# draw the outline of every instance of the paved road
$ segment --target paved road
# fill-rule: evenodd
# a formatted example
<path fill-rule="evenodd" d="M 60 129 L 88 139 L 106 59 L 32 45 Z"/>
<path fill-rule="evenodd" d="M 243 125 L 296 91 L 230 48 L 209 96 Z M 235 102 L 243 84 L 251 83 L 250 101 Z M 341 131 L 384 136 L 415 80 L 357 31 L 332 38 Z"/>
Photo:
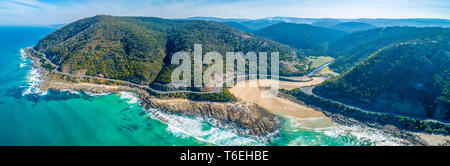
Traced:
<path fill-rule="evenodd" d="M 142 85 L 134 83 L 127 81 L 115 79 L 104 78 L 95 76 L 81 75 L 76 75 L 68 73 L 63 73 L 65 72 L 58 71 L 59 67 L 59 66 L 55 64 L 47 58 L 45 54 L 37 51 L 32 48 L 29 49 L 35 53 L 42 55 L 42 57 L 52 65 L 56 68 L 51 72 L 71 77 L 84 78 L 89 78 L 107 81 L 111 81 L 118 82 L 124 84 L 125 84 L 131 87 L 135 87 L 144 89 L 152 91 L 156 93 L 162 94 L 181 93 L 200 94 L 209 94 L 222 92 L 219 90 L 211 91 L 207 92 L 203 92 L 185 91 L 186 90 L 178 91 L 163 91 L 155 89 L 152 88 L 147 85 Z"/>
<path fill-rule="evenodd" d="M 125 84 L 131 87 L 135 87 L 144 89 L 152 91 L 156 93 L 163 94 L 179 93 L 202 94 L 209 94 L 221 92 L 218 90 L 207 92 L 180 91 L 163 91 L 157 90 L 152 88 L 147 85 L 141 85 L 126 81 L 122 80 L 112 79 L 93 76 L 83 75 L 75 75 L 58 71 L 59 67 L 59 66 L 55 64 L 47 58 L 45 54 L 36 51 L 32 48 L 30 48 L 32 51 L 38 54 L 42 55 L 43 58 L 54 66 L 57 67 L 52 71 L 59 74 L 68 76 L 72 77 L 97 79 L 101 80 L 119 82 Z M 304 93 L 311 94 L 322 99 L 329 100 L 335 103 L 337 103 L 357 110 L 360 111 L 371 114 L 379 114 L 377 115 L 387 114 L 395 116 L 403 116 L 403 115 L 391 113 L 383 113 L 365 110 L 358 107 L 353 106 L 337 101 L 330 99 L 324 98 L 313 93 L 312 94 L 312 89 L 308 90 L 304 89 L 309 87 L 304 87 L 306 88 L 300 88 Z M 377 51 L 378 52 L 394 46 L 396 46 L 408 44 L 418 44 L 415 42 L 403 42 L 405 43 L 401 43 L 385 47 Z M 308 75 L 308 76 L 313 74 L 328 66 L 334 62 L 334 60 L 323 65 L 309 74 Z M 431 119 L 422 119 L 420 120 L 437 122 L 445 124 L 450 124 L 450 123 L 448 123 Z M 241 77 L 245 75 L 239 75 L 234 77 L 233 78 L 233 79 L 236 77 Z M 286 79 L 292 79 L 289 77 L 283 77 Z M 232 79 L 232 78 L 227 78 L 226 80 Z"/>
<path fill-rule="evenodd" d="M 309 73 L 307 76 L 311 77 L 312 76 L 316 73 L 327 67 L 335 61 L 331 61 L 329 62 L 324 64 L 318 68 Z"/>
<path fill-rule="evenodd" d="M 129 85 L 129 86 L 133 87 L 137 87 L 155 92 L 160 94 L 181 93 L 202 94 L 208 94 L 217 93 L 221 92 L 221 88 L 219 88 L 213 91 L 205 92 L 197 92 L 184 90 L 170 91 L 163 91 L 151 88 L 150 86 L 146 85 L 141 85 L 137 84 L 127 81 L 122 80 L 105 78 L 101 77 L 84 75 L 76 75 L 59 71 L 59 66 L 55 64 L 45 56 L 47 55 L 45 54 L 37 51 L 32 48 L 28 48 L 32 51 L 37 54 L 39 54 L 48 62 L 56 68 L 52 71 L 52 72 L 63 75 L 72 77 L 85 78 L 100 79 L 98 80 L 113 81 L 118 82 Z M 288 77 L 278 76 L 278 79 L 283 79 L 288 80 L 294 82 L 302 82 L 304 81 L 300 79 L 302 78 L 294 77 Z M 225 79 L 222 83 L 226 82 L 232 79 L 240 77 L 248 77 L 248 75 L 243 74 L 239 74 L 236 76 L 230 77 Z M 267 75 L 263 75 L 268 78 L 270 77 L 271 79 L 271 76 Z M 260 75 L 253 75 L 254 77 L 258 77 Z"/>
<path fill-rule="evenodd" d="M 350 105 L 334 100 L 322 97 L 312 93 L 312 89 L 315 87 L 306 87 L 304 88 L 300 88 L 301 91 L 305 93 L 320 98 L 324 100 L 329 100 L 335 103 L 343 105 L 350 108 L 355 109 L 362 112 L 371 114 L 382 115 L 386 114 L 392 116 L 400 116 L 407 117 L 407 116 L 395 113 L 378 112 L 366 110 L 355 106 Z M 442 121 L 431 119 L 422 118 L 416 117 L 412 117 L 412 118 L 421 120 L 425 121 L 442 123 L 443 124 L 450 124 L 450 123 Z M 306 89 L 308 88 L 313 88 L 311 89 Z"/>
<path fill-rule="evenodd" d="M 304 87 L 299 89 L 303 91 L 303 92 L 310 95 L 314 95 L 314 96 L 325 100 L 329 100 L 335 103 L 337 103 L 353 109 L 355 109 L 359 111 L 371 114 L 376 114 L 380 115 L 387 114 L 393 116 L 404 116 L 404 115 L 393 113 L 383 113 L 372 111 L 367 110 L 354 106 L 350 105 L 337 101 L 319 96 L 313 93 L 312 91 L 314 87 Z M 406 41 L 408 42 L 404 42 L 396 44 L 390 45 L 380 49 L 373 54 L 375 54 L 392 47 L 400 46 L 408 44 L 418 44 L 421 42 L 413 41 Z M 317 72 L 328 66 L 334 62 L 335 61 L 331 61 L 326 64 L 323 65 L 309 74 L 307 75 L 310 76 L 311 76 Z M 440 121 L 432 119 L 419 118 L 415 118 L 415 119 L 419 119 L 424 121 L 428 121 L 437 122 L 445 124 L 450 124 L 450 123 Z"/>

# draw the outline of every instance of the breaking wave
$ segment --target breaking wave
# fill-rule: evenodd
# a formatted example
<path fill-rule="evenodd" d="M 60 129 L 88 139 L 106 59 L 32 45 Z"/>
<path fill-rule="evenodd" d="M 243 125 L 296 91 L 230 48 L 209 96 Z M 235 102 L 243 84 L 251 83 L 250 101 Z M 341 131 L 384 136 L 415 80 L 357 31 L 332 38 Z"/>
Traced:
<path fill-rule="evenodd" d="M 238 134 L 235 127 L 230 125 L 223 125 L 218 121 L 212 118 L 189 117 L 187 116 L 176 115 L 165 113 L 157 109 L 150 109 L 146 111 L 148 116 L 153 119 L 158 120 L 168 125 L 166 130 L 175 136 L 183 138 L 190 137 L 196 138 L 197 140 L 208 143 L 212 145 L 225 146 L 250 146 L 265 145 L 258 141 Z M 139 97 L 135 94 L 130 92 L 117 92 L 121 99 L 127 100 L 127 104 L 136 104 L 140 101 Z M 221 128 L 217 127 L 220 123 Z"/>
<path fill-rule="evenodd" d="M 367 127 L 353 126 L 349 126 L 341 125 L 334 123 L 327 125 L 324 122 L 325 118 L 312 118 L 298 119 L 290 118 L 288 119 L 291 130 L 295 132 L 315 132 L 324 134 L 326 136 L 331 137 L 337 140 L 342 139 L 340 143 L 349 146 L 353 145 L 357 145 L 369 143 L 370 145 L 381 146 L 395 146 L 404 145 L 401 143 L 403 140 L 384 133 L 378 129 Z M 307 142 L 302 138 L 298 138 L 292 141 L 291 141 L 290 145 L 302 145 L 308 143 L 314 144 L 313 139 L 311 142 Z M 309 124 L 306 127 L 305 124 Z"/>
<path fill-rule="evenodd" d="M 26 84 L 27 84 L 25 89 L 22 93 L 23 96 L 27 95 L 36 94 L 42 96 L 47 94 L 49 92 L 45 91 L 41 91 L 40 88 L 40 86 L 43 82 L 43 80 L 41 80 L 42 75 L 39 70 L 40 69 L 32 68 L 31 69 L 28 74 L 26 80 Z"/>
<path fill-rule="evenodd" d="M 123 92 L 118 92 L 118 94 L 120 97 L 120 99 L 126 99 L 128 104 L 135 104 L 139 102 L 140 101 L 139 97 L 135 94 L 130 92 L 126 92 L 122 91 Z"/>
<path fill-rule="evenodd" d="M 67 92 L 71 94 L 79 95 L 81 93 L 78 91 L 76 91 L 68 89 L 62 89 L 58 91 L 63 92 Z"/>
<path fill-rule="evenodd" d="M 388 135 L 377 129 L 365 127 L 353 126 L 346 126 L 341 125 L 337 126 L 334 126 L 329 128 L 318 130 L 316 131 L 322 132 L 327 135 L 333 137 L 344 136 L 357 138 L 355 139 L 359 140 L 366 140 L 372 143 L 373 145 L 378 146 L 398 146 L 403 145 L 401 139 Z"/>
<path fill-rule="evenodd" d="M 265 145 L 256 140 L 242 136 L 241 136 L 234 131 L 232 126 L 222 126 L 222 128 L 214 127 L 218 122 L 213 119 L 205 119 L 197 117 L 196 118 L 169 114 L 164 113 L 155 109 L 150 109 L 148 114 L 151 118 L 159 120 L 167 124 L 168 126 L 167 130 L 176 136 L 181 137 L 193 137 L 201 141 L 211 143 L 212 145 L 225 146 L 260 146 Z"/>

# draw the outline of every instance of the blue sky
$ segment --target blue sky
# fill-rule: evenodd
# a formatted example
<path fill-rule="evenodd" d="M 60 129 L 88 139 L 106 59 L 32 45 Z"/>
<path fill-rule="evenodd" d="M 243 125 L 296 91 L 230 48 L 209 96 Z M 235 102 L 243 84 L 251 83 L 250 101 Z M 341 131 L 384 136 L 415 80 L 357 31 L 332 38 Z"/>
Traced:
<path fill-rule="evenodd" d="M 65 23 L 71 22 L 75 20 L 99 14 L 103 14 L 123 16 L 150 16 L 168 18 L 181 18 L 197 16 L 219 17 L 226 18 L 258 18 L 280 16 L 298 17 L 319 18 L 441 18 L 450 19 L 450 0 L 336 0 L 224 0 L 193 0 L 189 1 L 185 0 L 0 0 L 0 25 L 47 25 Z"/>

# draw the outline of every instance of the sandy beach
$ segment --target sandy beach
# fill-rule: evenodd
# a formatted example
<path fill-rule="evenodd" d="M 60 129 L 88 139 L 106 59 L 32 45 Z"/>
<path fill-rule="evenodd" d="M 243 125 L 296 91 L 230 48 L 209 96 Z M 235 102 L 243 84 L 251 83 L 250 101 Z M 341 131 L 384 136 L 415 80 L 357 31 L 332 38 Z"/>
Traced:
<path fill-rule="evenodd" d="M 321 128 L 333 126 L 333 122 L 321 112 L 312 108 L 302 105 L 293 102 L 283 98 L 278 97 L 272 94 L 270 90 L 266 85 L 274 82 L 276 80 L 252 80 L 239 83 L 229 91 L 234 95 L 242 100 L 254 103 L 266 109 L 271 112 L 285 117 L 295 121 L 300 124 L 301 127 L 308 128 Z M 307 86 L 311 86 L 319 84 L 325 81 L 327 79 L 320 77 L 314 77 L 312 81 L 306 82 L 293 82 L 279 81 L 280 89 L 293 89 L 302 87 Z M 258 86 L 254 87 L 249 85 L 251 84 L 257 84 Z"/>

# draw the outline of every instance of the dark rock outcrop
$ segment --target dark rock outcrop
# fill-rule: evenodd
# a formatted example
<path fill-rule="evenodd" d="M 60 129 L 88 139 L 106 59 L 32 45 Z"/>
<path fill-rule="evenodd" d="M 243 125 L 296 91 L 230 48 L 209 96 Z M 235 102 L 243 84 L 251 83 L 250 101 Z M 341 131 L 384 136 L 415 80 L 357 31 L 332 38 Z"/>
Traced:
<path fill-rule="evenodd" d="M 202 116 L 208 118 L 213 118 L 223 123 L 235 125 L 238 129 L 239 134 L 247 135 L 265 136 L 274 133 L 279 128 L 281 119 L 275 115 L 256 105 L 247 102 L 241 101 L 230 103 L 202 102 L 193 101 L 182 99 L 171 99 L 169 100 L 159 99 L 152 97 L 146 97 L 143 104 L 148 108 L 157 108 L 165 112 L 175 114 L 180 114 L 192 116 Z"/>

